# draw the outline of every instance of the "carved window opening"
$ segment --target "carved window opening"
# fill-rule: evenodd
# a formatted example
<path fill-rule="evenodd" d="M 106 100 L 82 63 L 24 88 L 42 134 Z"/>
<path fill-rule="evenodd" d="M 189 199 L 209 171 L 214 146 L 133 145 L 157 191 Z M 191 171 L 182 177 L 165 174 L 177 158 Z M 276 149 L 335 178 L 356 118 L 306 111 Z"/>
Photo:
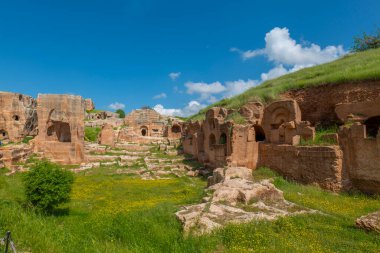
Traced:
<path fill-rule="evenodd" d="M 12 120 L 19 121 L 19 116 L 18 115 L 14 115 L 12 118 L 14 119 Z"/>
<path fill-rule="evenodd" d="M 6 131 L 2 129 L 1 131 L 0 129 L 0 140 L 8 139 L 8 135 L 7 131 Z"/>
<path fill-rule="evenodd" d="M 380 116 L 374 116 L 376 117 L 372 117 L 366 120 L 364 123 L 366 127 L 367 138 L 375 138 L 379 135 L 380 121 Z"/>

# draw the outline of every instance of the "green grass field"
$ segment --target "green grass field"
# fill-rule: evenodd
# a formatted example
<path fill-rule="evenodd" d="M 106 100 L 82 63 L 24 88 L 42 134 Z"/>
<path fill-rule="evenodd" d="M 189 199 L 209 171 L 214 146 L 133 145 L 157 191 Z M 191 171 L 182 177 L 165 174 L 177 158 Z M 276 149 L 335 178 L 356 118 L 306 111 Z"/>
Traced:
<path fill-rule="evenodd" d="M 286 199 L 304 206 L 320 210 L 325 215 L 308 215 L 284 218 L 274 222 L 254 222 L 242 225 L 231 225 L 210 235 L 198 237 L 183 237 L 181 226 L 173 214 L 183 205 L 200 202 L 206 182 L 198 178 L 175 178 L 167 180 L 145 181 L 127 174 L 115 175 L 116 167 L 103 167 L 76 175 L 71 202 L 55 211 L 54 215 L 46 216 L 34 212 L 24 206 L 22 174 L 5 177 L 2 169 L 0 177 L 0 232 L 4 235 L 6 230 L 11 230 L 18 251 L 37 252 L 311 252 L 377 252 L 380 247 L 380 235 L 356 229 L 353 225 L 356 218 L 380 208 L 380 198 L 361 195 L 340 195 L 328 192 L 312 186 L 304 186 L 289 182 L 267 169 L 260 169 L 254 172 L 254 176 L 258 179 L 275 177 L 275 185 L 284 191 Z"/>
<path fill-rule="evenodd" d="M 216 103 L 209 106 L 198 113 L 188 118 L 188 120 L 199 120 L 204 119 L 205 112 L 210 108 L 216 106 L 220 106 L 233 109 L 238 109 L 243 105 L 250 101 L 257 101 L 268 102 L 278 97 L 282 92 L 292 89 L 298 89 L 325 84 L 337 84 L 347 82 L 358 82 L 368 80 L 380 80 L 380 48 L 347 55 L 335 61 L 317 66 L 303 69 L 293 73 L 288 74 L 272 80 L 269 80 L 256 87 L 252 88 L 237 96 L 228 99 L 224 99 Z"/>

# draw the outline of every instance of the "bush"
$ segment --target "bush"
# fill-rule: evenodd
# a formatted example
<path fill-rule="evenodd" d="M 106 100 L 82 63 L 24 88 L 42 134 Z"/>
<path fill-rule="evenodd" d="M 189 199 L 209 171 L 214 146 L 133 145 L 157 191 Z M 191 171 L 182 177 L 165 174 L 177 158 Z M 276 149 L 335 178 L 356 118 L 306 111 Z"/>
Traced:
<path fill-rule="evenodd" d="M 97 141 L 99 133 L 101 130 L 101 128 L 99 127 L 85 127 L 85 139 L 86 141 L 95 142 Z"/>
<path fill-rule="evenodd" d="M 116 110 L 116 113 L 119 114 L 119 118 L 125 118 L 125 112 L 121 109 Z"/>
<path fill-rule="evenodd" d="M 355 52 L 365 51 L 366 50 L 380 48 L 380 29 L 378 29 L 376 33 L 373 35 L 369 35 L 365 33 L 361 36 L 354 37 L 354 45 L 352 49 Z"/>
<path fill-rule="evenodd" d="M 71 189 L 74 179 L 72 172 L 62 169 L 58 165 L 45 161 L 41 161 L 31 167 L 30 171 L 25 175 L 24 182 L 26 199 L 28 203 L 41 210 L 47 212 L 51 211 L 60 204 L 69 202 Z"/>

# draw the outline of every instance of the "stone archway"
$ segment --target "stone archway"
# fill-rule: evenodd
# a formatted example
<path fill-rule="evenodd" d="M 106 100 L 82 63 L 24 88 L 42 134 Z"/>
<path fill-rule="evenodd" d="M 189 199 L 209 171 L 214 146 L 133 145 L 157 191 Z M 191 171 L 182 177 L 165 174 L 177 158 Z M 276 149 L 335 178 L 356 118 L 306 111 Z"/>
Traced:
<path fill-rule="evenodd" d="M 257 142 L 261 141 L 265 141 L 265 134 L 264 129 L 260 126 L 256 125 L 254 126 L 255 134 L 255 141 Z"/>
<path fill-rule="evenodd" d="M 179 125 L 175 124 L 176 125 L 173 125 L 171 129 L 172 133 L 180 133 L 181 131 L 181 127 Z"/>
<path fill-rule="evenodd" d="M 142 126 L 144 127 L 141 127 L 140 132 L 141 130 L 141 135 L 144 136 L 148 136 L 148 128 L 146 126 Z"/>

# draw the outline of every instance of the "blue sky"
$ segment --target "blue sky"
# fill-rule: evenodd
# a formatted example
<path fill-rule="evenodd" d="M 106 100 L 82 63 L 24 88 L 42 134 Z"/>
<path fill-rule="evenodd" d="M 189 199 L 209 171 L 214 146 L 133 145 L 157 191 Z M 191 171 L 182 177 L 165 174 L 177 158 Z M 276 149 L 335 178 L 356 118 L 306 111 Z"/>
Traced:
<path fill-rule="evenodd" d="M 236 94 L 265 80 L 301 68 L 332 60 L 346 53 L 352 45 L 352 37 L 363 32 L 373 32 L 380 24 L 380 0 L 328 1 L 257 1 L 231 0 L 205 1 L 144 0 L 70 1 L 21 1 L 0 1 L 0 90 L 18 92 L 34 96 L 40 93 L 71 93 L 93 98 L 98 109 L 108 109 L 110 104 L 123 103 L 127 111 L 147 105 L 167 114 L 187 115 L 218 99 Z"/>

